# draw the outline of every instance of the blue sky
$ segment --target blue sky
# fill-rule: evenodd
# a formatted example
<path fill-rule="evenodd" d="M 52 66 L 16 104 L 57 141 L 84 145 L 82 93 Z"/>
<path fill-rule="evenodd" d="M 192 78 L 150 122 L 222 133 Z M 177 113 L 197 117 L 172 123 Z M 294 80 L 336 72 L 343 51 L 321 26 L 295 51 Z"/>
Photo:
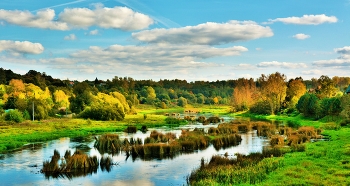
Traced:
<path fill-rule="evenodd" d="M 0 67 L 23 74 L 31 70 L 47 73 L 55 78 L 77 80 L 112 79 L 116 76 L 123 77 L 127 76 L 136 79 L 184 79 L 189 81 L 204 80 L 215 81 L 242 78 L 257 78 L 262 74 L 270 74 L 277 71 L 285 74 L 288 79 L 301 76 L 305 79 L 318 78 L 322 75 L 335 76 L 349 76 L 350 58 L 350 0 L 329 1 L 323 0 L 303 0 L 283 1 L 277 0 L 261 1 L 193 0 L 189 1 L 177 0 L 144 0 L 106 0 L 102 1 L 92 0 L 52 0 L 48 1 L 36 0 L 2 0 L 0 4 Z"/>

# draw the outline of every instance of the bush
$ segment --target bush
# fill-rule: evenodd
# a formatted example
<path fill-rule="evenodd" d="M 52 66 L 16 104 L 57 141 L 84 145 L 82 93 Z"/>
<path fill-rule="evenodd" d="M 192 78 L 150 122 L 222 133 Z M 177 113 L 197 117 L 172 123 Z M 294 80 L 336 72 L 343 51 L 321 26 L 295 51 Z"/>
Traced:
<path fill-rule="evenodd" d="M 262 114 L 266 115 L 271 114 L 271 107 L 268 101 L 259 101 L 250 108 L 250 112 L 253 113 L 258 114 Z"/>
<path fill-rule="evenodd" d="M 5 120 L 8 121 L 13 121 L 19 123 L 23 121 L 24 121 L 22 113 L 16 109 L 17 110 L 12 110 L 8 111 L 5 115 Z"/>
<path fill-rule="evenodd" d="M 90 118 L 90 119 L 106 121 L 111 120 L 115 120 L 120 121 L 124 119 L 125 115 L 121 108 L 109 105 L 99 105 L 95 106 L 90 107 L 92 108 L 87 107 L 83 112 L 79 114 L 79 117 L 87 119 Z"/>

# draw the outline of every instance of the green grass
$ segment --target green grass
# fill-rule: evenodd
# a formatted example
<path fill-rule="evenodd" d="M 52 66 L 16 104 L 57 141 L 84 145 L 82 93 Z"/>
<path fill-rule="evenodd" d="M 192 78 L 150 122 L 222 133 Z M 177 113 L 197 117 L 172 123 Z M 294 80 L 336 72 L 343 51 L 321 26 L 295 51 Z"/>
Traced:
<path fill-rule="evenodd" d="M 343 128 L 339 130 L 328 130 L 324 131 L 324 134 L 330 136 L 330 141 L 323 141 L 306 144 L 306 151 L 302 152 L 288 153 L 282 158 L 284 166 L 271 173 L 265 181 L 259 185 L 334 185 L 350 185 L 350 144 L 349 140 L 350 132 L 350 128 Z"/>
<path fill-rule="evenodd" d="M 135 115 L 127 115 L 123 121 L 99 121 L 80 119 L 54 119 L 39 121 L 26 121 L 18 124 L 9 122 L 0 122 L 0 153 L 6 152 L 12 150 L 23 147 L 23 145 L 30 143 L 41 142 L 57 139 L 61 137 L 70 137 L 94 135 L 109 132 L 120 132 L 125 130 L 129 126 L 135 126 L 140 129 L 144 126 L 151 128 L 163 126 L 176 127 L 182 124 L 186 124 L 186 122 L 178 124 L 166 124 L 165 120 L 166 116 L 157 114 L 157 110 L 151 110 L 142 110 L 147 113 L 147 118 L 145 120 L 143 114 L 139 113 Z"/>

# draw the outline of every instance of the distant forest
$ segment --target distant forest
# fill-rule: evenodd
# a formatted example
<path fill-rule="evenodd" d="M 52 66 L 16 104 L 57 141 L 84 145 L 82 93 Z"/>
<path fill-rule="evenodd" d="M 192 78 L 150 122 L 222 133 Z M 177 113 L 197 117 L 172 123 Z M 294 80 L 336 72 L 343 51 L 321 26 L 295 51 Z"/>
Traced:
<path fill-rule="evenodd" d="M 334 77 L 322 76 L 317 79 L 305 80 L 300 77 L 293 79 L 288 79 L 285 75 L 278 72 L 268 75 L 262 74 L 258 79 L 247 79 L 243 78 L 217 81 L 199 81 L 189 82 L 177 79 L 171 80 L 164 79 L 159 81 L 149 80 L 136 80 L 130 77 L 120 77 L 116 76 L 110 80 L 99 80 L 97 76 L 93 81 L 86 80 L 82 82 L 52 78 L 50 75 L 32 70 L 23 75 L 18 74 L 0 67 L 0 113 L 10 109 L 22 114 L 24 119 L 31 119 L 33 106 L 36 111 L 34 114 L 36 119 L 42 119 L 62 115 L 66 113 L 74 113 L 80 117 L 101 120 L 122 120 L 126 114 L 135 114 L 135 106 L 142 104 L 148 104 L 160 108 L 169 108 L 169 107 L 206 104 L 211 105 L 219 104 L 224 105 L 232 105 L 232 112 L 248 110 L 254 113 L 263 114 L 279 114 L 285 112 L 292 113 L 297 111 L 301 113 L 319 118 L 326 115 L 337 114 L 344 110 L 345 106 L 340 104 L 350 83 L 350 77 Z M 325 105 L 328 99 L 337 99 L 339 103 L 339 109 L 334 108 L 333 111 L 325 111 Z M 319 107 L 318 111 L 311 111 L 307 106 L 313 98 L 316 102 L 312 107 Z"/>

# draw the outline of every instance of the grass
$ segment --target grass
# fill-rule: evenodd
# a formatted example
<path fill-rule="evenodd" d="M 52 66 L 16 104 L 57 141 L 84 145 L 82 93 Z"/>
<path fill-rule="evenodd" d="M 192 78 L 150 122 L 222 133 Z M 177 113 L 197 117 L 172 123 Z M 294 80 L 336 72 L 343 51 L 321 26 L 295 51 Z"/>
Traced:
<path fill-rule="evenodd" d="M 162 126 L 177 127 L 188 122 L 181 122 L 174 124 L 167 124 L 165 120 L 167 117 L 163 115 L 159 115 L 159 110 L 167 112 L 172 111 L 183 111 L 183 108 L 162 109 L 157 109 L 149 107 L 149 110 L 143 110 L 143 108 L 139 108 L 139 113 L 135 115 L 127 115 L 123 121 L 96 121 L 88 119 L 69 119 L 65 118 L 59 119 L 52 119 L 40 121 L 26 121 L 18 124 L 16 123 L 0 121 L 0 153 L 2 153 L 21 148 L 26 144 L 31 143 L 42 142 L 57 139 L 61 137 L 74 137 L 94 135 L 110 132 L 120 132 L 125 130 L 129 126 L 137 127 L 137 129 L 142 129 L 153 128 Z M 147 118 L 144 120 L 144 114 L 147 114 Z"/>
<path fill-rule="evenodd" d="M 284 166 L 271 173 L 260 185 L 279 185 L 279 183 L 283 183 L 285 185 L 350 185 L 350 145 L 349 140 L 350 132 L 350 128 L 344 128 L 337 130 L 327 130 L 323 132 L 330 137 L 330 141 L 321 141 L 313 143 L 307 143 L 305 151 L 303 152 L 288 153 L 282 158 Z"/>
<path fill-rule="evenodd" d="M 270 121 L 283 127 L 279 128 L 279 133 L 288 136 L 287 140 L 283 140 L 278 136 L 274 135 L 270 136 L 272 145 L 277 147 L 289 144 L 290 148 L 283 157 L 279 157 L 267 158 L 254 165 L 243 168 L 238 168 L 231 165 L 217 166 L 211 169 L 203 171 L 199 174 L 200 179 L 192 180 L 191 185 L 350 185 L 350 141 L 349 143 L 350 129 L 346 126 L 340 127 L 341 120 L 338 118 L 327 117 L 317 121 L 298 115 L 291 116 L 275 115 L 253 115 L 246 113 L 240 113 L 238 114 L 231 114 L 231 116 L 240 117 L 249 117 L 253 119 L 264 120 Z M 319 138 L 321 134 L 330 140 L 304 143 L 310 140 L 310 138 Z M 279 162 L 271 167 L 265 165 L 266 162 L 274 162 Z M 294 131 L 297 127 L 300 130 Z M 203 167 L 203 162 L 200 167 Z"/>

